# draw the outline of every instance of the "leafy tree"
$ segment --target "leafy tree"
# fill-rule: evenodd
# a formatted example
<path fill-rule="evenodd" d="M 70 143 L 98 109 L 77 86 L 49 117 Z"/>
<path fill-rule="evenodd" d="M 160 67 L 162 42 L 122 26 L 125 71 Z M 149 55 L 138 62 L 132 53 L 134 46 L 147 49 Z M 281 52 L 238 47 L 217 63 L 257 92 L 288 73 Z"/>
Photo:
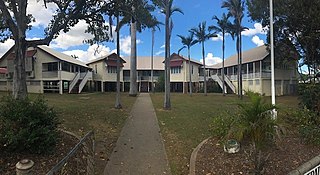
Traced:
<path fill-rule="evenodd" d="M 221 32 L 222 34 L 222 51 L 223 55 L 222 60 L 222 78 L 223 86 L 222 91 L 224 96 L 225 94 L 225 74 L 224 76 L 225 70 L 224 64 L 225 58 L 225 34 L 227 33 L 231 33 L 232 24 L 231 23 L 229 20 L 229 18 L 230 16 L 223 13 L 222 17 L 220 19 L 216 16 L 213 16 L 212 20 L 216 20 L 217 24 L 217 26 L 209 26 L 209 30 L 214 30 L 216 32 Z"/>
<path fill-rule="evenodd" d="M 48 1 L 44 0 L 45 5 L 51 3 L 55 4 L 57 7 L 56 11 L 53 16 L 53 18 L 46 29 L 45 28 L 44 39 L 29 41 L 26 38 L 26 31 L 31 28 L 30 24 L 34 19 L 31 14 L 27 14 L 26 10 L 28 5 L 28 0 L 22 1 L 18 1 L 0 0 L 0 41 L 4 41 L 12 37 L 15 41 L 14 49 L 15 53 L 13 81 L 13 97 L 16 99 L 25 99 L 27 95 L 26 75 L 25 68 L 25 52 L 28 47 L 40 45 L 48 45 L 52 40 L 58 36 L 61 31 L 67 32 L 81 20 L 85 20 L 89 24 L 88 31 L 91 29 L 96 29 L 96 31 L 109 28 L 104 23 L 101 8 L 109 2 L 102 2 L 99 0 L 85 1 L 87 0 L 69 1 L 54 1 L 56 0 Z M 92 32 L 95 34 L 99 32 Z"/>
<path fill-rule="evenodd" d="M 320 35 L 319 31 L 320 25 L 320 17 L 318 13 L 320 6 L 320 0 L 310 1 L 288 0 L 283 0 L 281 1 L 274 1 L 274 33 L 276 64 L 285 64 L 293 61 L 300 62 L 299 67 L 306 65 L 308 67 L 309 79 L 312 73 L 316 74 L 319 70 L 320 57 L 320 41 L 319 43 Z M 254 21 L 260 22 L 264 26 L 269 26 L 269 2 L 261 0 L 246 0 L 248 8 L 249 16 Z M 269 37 L 267 42 L 270 42 Z"/>
<path fill-rule="evenodd" d="M 216 34 L 212 34 L 207 31 L 208 30 L 206 26 L 206 22 L 203 22 L 199 24 L 197 28 L 193 28 L 189 31 L 191 32 L 195 35 L 196 39 L 195 41 L 200 44 L 202 45 L 202 51 L 203 63 L 204 81 L 204 93 L 206 97 L 207 95 L 207 86 L 206 81 L 207 83 L 206 72 L 205 55 L 205 41 L 206 41 L 212 37 L 216 37 L 217 36 Z"/>
<path fill-rule="evenodd" d="M 245 29 L 242 25 L 242 20 L 244 16 L 244 12 L 243 14 L 244 8 L 244 2 L 241 0 L 226 0 L 222 2 L 222 7 L 228 9 L 230 15 L 234 18 L 233 31 L 236 35 L 237 41 L 236 40 L 236 45 L 238 57 L 238 96 L 242 99 L 243 94 L 242 93 L 242 39 L 241 32 Z"/>
<path fill-rule="evenodd" d="M 187 47 L 188 51 L 188 55 L 189 71 L 189 93 L 191 97 L 192 95 L 192 79 L 191 74 L 192 74 L 190 58 L 190 50 L 191 46 L 192 46 L 198 42 L 195 40 L 194 39 L 194 34 L 192 33 L 190 33 L 189 36 L 185 37 L 181 35 L 179 35 L 177 36 L 181 39 L 181 43 L 184 45 L 183 48 L 186 47 Z"/>
<path fill-rule="evenodd" d="M 160 8 L 161 12 L 165 14 L 165 94 L 164 105 L 164 109 L 168 110 L 171 109 L 170 92 L 170 40 L 173 26 L 173 22 L 171 18 L 174 13 L 177 12 L 183 14 L 182 10 L 180 8 L 173 6 L 173 0 L 152 0 L 154 4 Z"/>

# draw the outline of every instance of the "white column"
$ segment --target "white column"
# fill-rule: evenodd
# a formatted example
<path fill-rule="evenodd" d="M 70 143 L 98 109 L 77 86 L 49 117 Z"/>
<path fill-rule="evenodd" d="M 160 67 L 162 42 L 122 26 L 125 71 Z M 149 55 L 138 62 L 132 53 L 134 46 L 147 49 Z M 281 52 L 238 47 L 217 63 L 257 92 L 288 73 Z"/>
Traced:
<path fill-rule="evenodd" d="M 105 82 L 101 81 L 101 92 L 104 92 L 104 83 Z"/>
<path fill-rule="evenodd" d="M 62 77 L 61 73 L 62 75 L 62 67 L 61 62 L 58 63 L 59 75 L 59 94 L 63 94 L 63 88 Z"/>

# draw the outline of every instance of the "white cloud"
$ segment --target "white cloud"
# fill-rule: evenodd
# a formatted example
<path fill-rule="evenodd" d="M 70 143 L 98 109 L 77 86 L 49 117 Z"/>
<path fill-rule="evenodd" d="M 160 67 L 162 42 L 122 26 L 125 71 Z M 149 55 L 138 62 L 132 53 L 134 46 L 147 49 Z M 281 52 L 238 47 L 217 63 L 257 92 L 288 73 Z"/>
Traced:
<path fill-rule="evenodd" d="M 57 6 L 53 3 L 47 3 L 47 8 L 44 7 L 44 2 L 42 1 L 30 0 L 32 1 L 28 1 L 27 13 L 30 14 L 32 14 L 36 21 L 30 24 L 33 26 L 38 27 L 43 26 L 41 27 L 46 27 L 49 23 L 52 18 L 52 16 L 57 8 Z"/>
<path fill-rule="evenodd" d="M 158 56 L 166 52 L 163 50 L 161 50 L 157 52 L 156 51 L 155 55 Z"/>
<path fill-rule="evenodd" d="M 250 28 L 247 30 L 240 32 L 243 34 L 241 35 L 248 36 L 253 36 L 257 34 L 266 34 L 268 29 L 267 27 L 261 27 L 263 26 L 259 23 L 255 23 L 254 26 L 254 28 Z"/>
<path fill-rule="evenodd" d="M 100 45 L 95 44 L 93 45 L 88 47 L 88 48 L 86 51 L 82 50 L 74 50 L 66 51 L 62 52 L 64 53 L 71 56 L 73 55 L 78 57 L 81 61 L 86 62 L 87 62 L 94 59 L 99 57 L 108 55 L 112 53 L 116 53 L 116 50 L 112 50 L 108 47 Z"/>
<path fill-rule="evenodd" d="M 130 55 L 131 51 L 131 36 L 126 36 L 122 38 L 120 38 L 120 49 L 124 54 L 129 55 Z M 137 44 L 143 43 L 141 41 L 141 40 L 138 39 L 136 40 Z"/>
<path fill-rule="evenodd" d="M 256 35 L 252 37 L 252 42 L 256 44 L 257 46 L 261 46 L 264 45 L 264 41 L 260 39 L 257 35 Z"/>
<path fill-rule="evenodd" d="M 7 40 L 3 43 L 0 42 L 0 57 L 2 57 L 14 44 L 14 40 L 10 39 Z"/>
<path fill-rule="evenodd" d="M 211 65 L 218 64 L 216 63 L 221 63 L 222 61 L 223 60 L 219 57 L 214 57 L 212 53 L 208 53 L 205 59 L 206 65 L 210 66 Z M 203 59 L 201 59 L 200 62 L 203 63 Z"/>
<path fill-rule="evenodd" d="M 83 41 L 92 38 L 92 35 L 88 33 L 85 33 L 85 31 L 87 27 L 87 25 L 85 21 L 82 20 L 72 28 L 71 29 L 69 32 L 65 33 L 62 32 L 56 39 L 55 38 L 50 46 L 50 47 L 55 48 L 60 48 L 65 50 L 72 46 L 78 46 L 83 45 Z"/>
<path fill-rule="evenodd" d="M 212 37 L 211 40 L 214 41 L 222 41 L 223 40 L 222 33 L 218 33 L 217 36 L 219 37 Z"/>
<path fill-rule="evenodd" d="M 160 47 L 161 49 L 165 48 L 165 44 L 164 44 Z"/>

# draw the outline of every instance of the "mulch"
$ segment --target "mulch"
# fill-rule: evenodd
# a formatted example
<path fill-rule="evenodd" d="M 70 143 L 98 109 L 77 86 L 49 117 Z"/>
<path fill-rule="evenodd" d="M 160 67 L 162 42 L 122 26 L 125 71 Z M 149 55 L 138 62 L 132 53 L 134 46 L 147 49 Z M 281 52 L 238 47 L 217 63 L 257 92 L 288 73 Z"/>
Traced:
<path fill-rule="evenodd" d="M 252 156 L 250 156 L 250 145 L 248 144 L 241 145 L 241 149 L 238 153 L 232 154 L 225 153 L 223 150 L 223 145 L 220 144 L 219 140 L 215 138 L 211 138 L 204 144 L 198 152 L 196 164 L 196 175 L 228 175 L 249 174 L 253 174 L 254 165 L 252 160 Z M 268 159 L 265 165 L 263 174 L 268 175 L 283 175 L 287 174 L 291 171 L 320 154 L 320 146 L 312 145 L 305 144 L 302 139 L 297 136 L 298 134 L 291 133 L 282 138 L 280 142 L 273 146 L 268 148 L 263 154 L 265 156 L 269 155 Z"/>
<path fill-rule="evenodd" d="M 73 136 L 70 135 L 62 132 L 59 133 L 59 138 L 57 143 L 55 149 L 52 154 L 41 155 L 35 154 L 10 153 L 4 152 L 0 152 L 0 174 L 3 175 L 10 175 L 15 174 L 15 166 L 17 162 L 23 159 L 29 159 L 33 161 L 35 163 L 33 169 L 34 174 L 40 175 L 42 174 L 46 174 L 53 167 L 63 158 L 67 155 L 67 154 L 79 141 L 78 139 Z M 75 165 L 71 165 L 77 163 L 74 161 L 70 161 L 69 164 L 71 164 L 70 167 L 78 167 Z"/>

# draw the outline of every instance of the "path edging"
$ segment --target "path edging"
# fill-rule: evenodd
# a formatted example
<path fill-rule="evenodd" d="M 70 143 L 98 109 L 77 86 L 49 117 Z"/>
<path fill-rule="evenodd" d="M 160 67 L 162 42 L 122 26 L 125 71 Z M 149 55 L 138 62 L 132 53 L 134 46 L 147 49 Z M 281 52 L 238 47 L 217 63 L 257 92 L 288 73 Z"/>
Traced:
<path fill-rule="evenodd" d="M 320 164 L 320 155 L 317 156 L 305 163 L 300 166 L 296 169 L 290 172 L 288 175 L 302 175 L 310 170 Z"/>
<path fill-rule="evenodd" d="M 196 166 L 196 160 L 198 152 L 200 149 L 211 137 L 210 137 L 206 139 L 201 142 L 193 151 L 190 158 L 190 162 L 189 175 L 195 175 L 196 169 L 195 170 Z"/>

